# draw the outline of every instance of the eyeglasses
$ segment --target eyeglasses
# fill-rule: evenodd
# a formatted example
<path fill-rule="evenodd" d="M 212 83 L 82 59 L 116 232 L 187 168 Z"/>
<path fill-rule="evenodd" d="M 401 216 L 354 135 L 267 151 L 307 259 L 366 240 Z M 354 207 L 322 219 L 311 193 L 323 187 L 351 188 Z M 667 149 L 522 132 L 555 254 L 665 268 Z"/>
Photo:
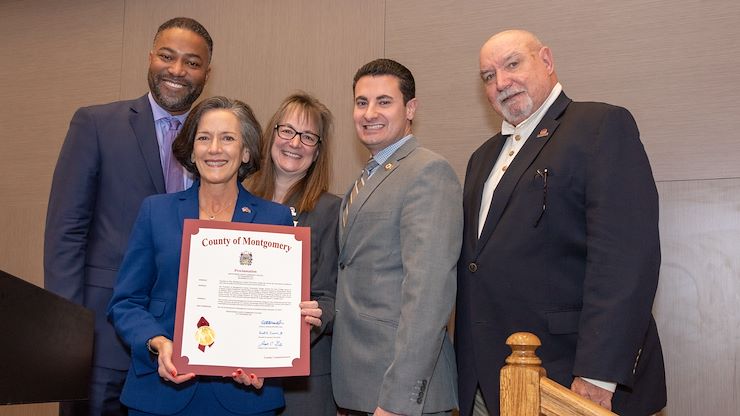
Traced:
<path fill-rule="evenodd" d="M 300 132 L 287 125 L 283 125 L 277 124 L 274 128 L 277 132 L 278 137 L 285 140 L 291 140 L 297 135 L 299 136 L 301 143 L 307 146 L 313 147 L 317 145 L 321 142 L 321 138 L 317 135 L 309 132 Z"/>

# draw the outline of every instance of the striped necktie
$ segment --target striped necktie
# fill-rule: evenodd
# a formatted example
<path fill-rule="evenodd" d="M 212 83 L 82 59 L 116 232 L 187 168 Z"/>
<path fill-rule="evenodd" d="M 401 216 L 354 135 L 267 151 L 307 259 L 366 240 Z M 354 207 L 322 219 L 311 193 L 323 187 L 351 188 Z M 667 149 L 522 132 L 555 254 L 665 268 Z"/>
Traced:
<path fill-rule="evenodd" d="M 163 169 L 165 180 L 166 193 L 172 193 L 184 190 L 183 167 L 174 156 L 172 150 L 172 144 L 177 136 L 181 124 L 178 119 L 172 117 L 165 119 L 166 123 L 163 139 L 164 167 Z"/>
<path fill-rule="evenodd" d="M 350 208 L 360 191 L 364 186 L 369 177 L 370 172 L 379 165 L 377 161 L 371 157 L 366 166 L 362 171 L 360 176 L 356 180 L 352 188 L 349 193 L 345 207 L 343 212 L 342 223 L 343 227 L 347 226 L 347 222 Z"/>

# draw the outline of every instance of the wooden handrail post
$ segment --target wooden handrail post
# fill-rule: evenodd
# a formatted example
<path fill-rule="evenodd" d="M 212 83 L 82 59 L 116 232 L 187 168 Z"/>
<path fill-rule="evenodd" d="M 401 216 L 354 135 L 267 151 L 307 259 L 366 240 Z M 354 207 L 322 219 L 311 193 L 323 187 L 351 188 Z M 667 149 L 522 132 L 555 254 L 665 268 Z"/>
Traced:
<path fill-rule="evenodd" d="M 506 342 L 512 350 L 512 354 L 506 359 L 506 365 L 501 369 L 500 386 L 500 415 L 505 416 L 564 416 L 568 415 L 587 416 L 617 416 L 593 402 L 578 395 L 567 388 L 546 377 L 546 371 L 541 365 L 541 360 L 536 356 L 535 351 L 541 344 L 539 338 L 533 334 L 525 332 L 519 332 L 511 335 Z"/>
<path fill-rule="evenodd" d="M 546 375 L 545 370 L 541 366 L 541 360 L 535 355 L 535 351 L 541 344 L 539 338 L 533 334 L 525 332 L 517 332 L 508 337 L 506 343 L 512 349 L 512 353 L 506 360 L 506 365 L 501 369 L 500 400 L 500 411 L 502 416 L 540 416 L 540 377 Z"/>

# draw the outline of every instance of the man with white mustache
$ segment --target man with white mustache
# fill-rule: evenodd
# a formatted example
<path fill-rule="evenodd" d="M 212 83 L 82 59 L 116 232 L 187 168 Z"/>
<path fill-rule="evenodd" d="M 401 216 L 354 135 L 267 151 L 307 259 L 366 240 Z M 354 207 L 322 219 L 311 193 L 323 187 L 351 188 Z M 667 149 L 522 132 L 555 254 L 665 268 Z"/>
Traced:
<path fill-rule="evenodd" d="M 158 28 L 149 57 L 148 81 L 150 92 L 140 98 L 81 108 L 74 114 L 55 169 L 49 200 L 45 232 L 44 266 L 46 289 L 95 311 L 94 356 L 88 400 L 61 404 L 59 413 L 79 415 L 123 415 L 127 413 L 119 398 L 129 365 L 129 354 L 106 318 L 106 310 L 131 230 L 142 200 L 149 195 L 183 190 L 192 184 L 192 180 L 172 155 L 171 144 L 192 105 L 201 93 L 208 78 L 213 45 L 211 37 L 201 24 L 191 18 L 179 17 L 168 20 Z"/>
<path fill-rule="evenodd" d="M 461 188 L 455 172 L 444 158 L 422 147 L 412 133 L 412 124 L 417 108 L 414 77 L 406 67 L 391 59 L 379 59 L 362 66 L 354 77 L 354 119 L 357 136 L 372 155 L 362 174 L 345 195 L 340 210 L 338 273 L 332 351 L 332 378 L 334 398 L 345 415 L 449 415 L 457 404 L 455 386 L 456 372 L 452 344 L 446 330 L 455 297 L 455 269 L 459 253 L 462 228 L 462 201 Z"/>
<path fill-rule="evenodd" d="M 563 92 L 557 77 L 551 50 L 528 31 L 508 30 L 492 36 L 480 49 L 480 75 L 491 107 L 503 118 L 502 131 L 481 145 L 469 159 L 464 186 L 464 239 L 459 263 L 455 339 L 459 378 L 460 415 L 499 415 L 499 372 L 511 350 L 504 344 L 511 333 L 522 331 L 533 332 L 543 343 L 537 352 L 550 378 L 619 415 L 649 415 L 663 408 L 666 401 L 665 378 L 661 348 L 651 310 L 658 281 L 660 258 L 657 193 L 651 169 L 634 119 L 626 109 L 602 103 L 573 102 Z"/>

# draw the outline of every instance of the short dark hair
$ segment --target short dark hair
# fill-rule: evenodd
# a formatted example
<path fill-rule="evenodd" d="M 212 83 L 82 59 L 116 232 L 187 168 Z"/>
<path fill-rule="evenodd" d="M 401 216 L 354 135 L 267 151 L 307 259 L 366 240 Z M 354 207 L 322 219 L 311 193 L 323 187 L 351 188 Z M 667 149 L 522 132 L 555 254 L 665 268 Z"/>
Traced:
<path fill-rule="evenodd" d="M 162 32 L 168 29 L 175 28 L 187 29 L 195 33 L 204 39 L 207 44 L 209 55 L 208 60 L 210 63 L 213 52 L 213 42 L 211 37 L 207 30 L 197 21 L 191 18 L 185 17 L 175 17 L 161 24 L 156 33 L 154 39 L 154 44 Z"/>
<path fill-rule="evenodd" d="M 237 117 L 244 146 L 249 154 L 249 162 L 241 163 L 238 173 L 239 183 L 260 168 L 260 157 L 259 147 L 261 140 L 261 128 L 251 108 L 245 102 L 220 96 L 215 96 L 202 101 L 193 108 L 186 120 L 181 131 L 173 143 L 172 148 L 173 154 L 182 166 L 197 177 L 200 175 L 194 162 L 191 158 L 193 153 L 194 142 L 200 120 L 208 112 L 214 110 L 226 110 L 231 112 Z"/>
<path fill-rule="evenodd" d="M 362 66 L 355 74 L 353 82 L 353 92 L 359 79 L 365 76 L 374 76 L 389 75 L 394 76 L 399 79 L 399 86 L 403 96 L 404 106 L 410 100 L 415 98 L 415 83 L 414 78 L 410 70 L 403 65 L 391 59 L 381 58 L 370 62 Z"/>

